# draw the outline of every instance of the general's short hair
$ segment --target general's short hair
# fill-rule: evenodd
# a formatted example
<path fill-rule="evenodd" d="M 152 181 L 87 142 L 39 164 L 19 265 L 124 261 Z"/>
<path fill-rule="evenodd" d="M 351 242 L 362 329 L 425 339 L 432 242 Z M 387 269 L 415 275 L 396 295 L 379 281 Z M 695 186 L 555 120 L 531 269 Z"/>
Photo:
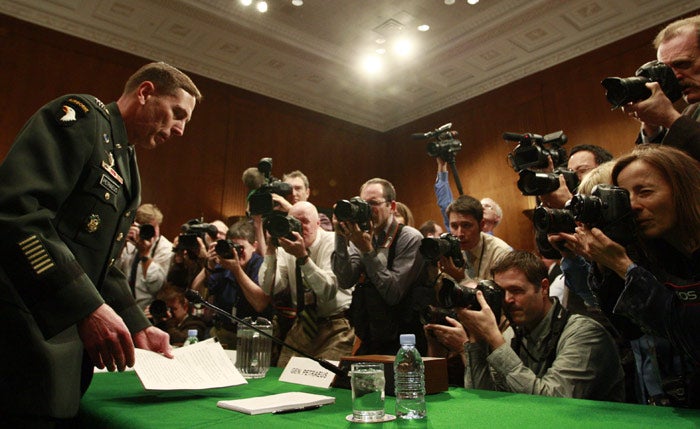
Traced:
<path fill-rule="evenodd" d="M 464 215 L 471 215 L 480 223 L 483 219 L 483 207 L 480 201 L 475 198 L 468 195 L 461 195 L 447 206 L 446 212 L 447 216 L 454 212 Z"/>
<path fill-rule="evenodd" d="M 536 290 L 540 289 L 542 279 L 547 278 L 548 274 L 547 268 L 541 258 L 531 252 L 523 250 L 515 250 L 505 254 L 499 258 L 491 269 L 491 276 L 515 269 L 523 273 L 529 282 L 535 285 Z"/>
<path fill-rule="evenodd" d="M 153 62 L 143 66 L 132 75 L 127 81 L 124 88 L 124 94 L 130 93 L 137 88 L 144 82 L 149 81 L 153 83 L 157 92 L 161 94 L 176 95 L 178 89 L 182 89 L 186 92 L 195 97 L 196 101 L 200 102 L 203 97 L 201 93 L 194 83 L 187 75 L 176 68 L 164 62 Z"/>

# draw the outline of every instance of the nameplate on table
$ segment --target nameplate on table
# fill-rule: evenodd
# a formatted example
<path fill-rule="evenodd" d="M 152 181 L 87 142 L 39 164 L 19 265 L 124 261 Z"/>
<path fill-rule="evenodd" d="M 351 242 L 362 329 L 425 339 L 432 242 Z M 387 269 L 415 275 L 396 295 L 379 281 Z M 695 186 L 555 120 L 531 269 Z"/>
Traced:
<path fill-rule="evenodd" d="M 334 379 L 335 375 L 332 371 L 325 369 L 316 362 L 307 358 L 295 356 L 291 358 L 289 362 L 284 369 L 279 379 L 280 381 L 316 387 L 329 388 Z M 340 361 L 327 361 L 337 366 Z"/>

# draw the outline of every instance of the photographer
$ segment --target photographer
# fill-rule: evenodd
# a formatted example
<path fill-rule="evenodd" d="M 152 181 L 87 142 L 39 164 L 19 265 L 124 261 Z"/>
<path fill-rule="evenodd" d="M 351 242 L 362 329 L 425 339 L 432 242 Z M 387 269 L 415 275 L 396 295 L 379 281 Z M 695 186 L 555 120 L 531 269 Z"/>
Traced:
<path fill-rule="evenodd" d="M 444 272 L 456 281 L 460 282 L 471 279 L 490 279 L 490 267 L 498 258 L 512 250 L 511 246 L 499 238 L 482 232 L 483 224 L 483 207 L 481 202 L 470 196 L 462 195 L 455 200 L 446 208 L 451 233 L 458 238 L 460 242 L 461 249 L 466 255 L 466 267 L 456 267 L 451 258 L 441 258 L 441 264 Z"/>
<path fill-rule="evenodd" d="M 700 277 L 700 201 L 696 195 L 700 186 L 700 165 L 686 153 L 668 146 L 652 145 L 640 145 L 630 154 L 619 159 L 613 170 L 613 183 L 629 191 L 631 207 L 636 217 L 640 241 L 624 247 L 610 239 L 598 229 L 579 226 L 574 234 L 561 233 L 568 249 L 595 262 L 591 278 L 593 290 L 609 290 L 616 277 L 624 279 L 624 289 L 618 294 L 608 294 L 608 299 L 613 306 L 613 312 L 626 317 L 646 332 L 668 339 L 674 347 L 677 361 L 683 364 L 673 380 L 667 380 L 666 392 L 674 405 L 700 407 L 700 399 L 697 366 L 700 361 L 700 338 L 697 327 L 700 322 L 700 289 L 697 284 Z"/>
<path fill-rule="evenodd" d="M 335 250 L 332 256 L 332 267 L 342 290 L 348 291 L 355 287 L 352 295 L 351 318 L 356 334 L 361 341 L 357 354 L 395 354 L 399 348 L 399 334 L 413 332 L 416 336 L 418 349 L 425 355 L 426 347 L 424 335 L 413 300 L 417 289 L 422 286 L 420 276 L 423 269 L 423 260 L 419 252 L 422 236 L 415 228 L 398 224 L 394 218 L 396 192 L 392 184 L 385 179 L 375 178 L 369 180 L 362 185 L 359 196 L 352 206 L 362 213 L 362 219 L 344 220 L 339 218 L 337 204 L 335 212 Z"/>
<path fill-rule="evenodd" d="M 154 307 L 159 302 L 165 306 L 165 314 L 156 317 L 160 321 L 155 325 L 166 332 L 170 335 L 170 344 L 176 346 L 182 346 L 188 336 L 188 331 L 196 328 L 198 340 L 203 340 L 207 338 L 206 331 L 206 323 L 200 318 L 191 314 L 190 304 L 184 294 L 182 289 L 171 285 L 166 285 L 157 292 L 157 299 L 151 307 L 151 314 L 154 314 Z"/>
<path fill-rule="evenodd" d="M 480 290 L 476 293 L 481 309 L 477 311 L 464 308 L 457 309 L 458 318 L 468 334 L 468 342 L 463 345 L 466 356 L 465 387 L 552 396 L 614 401 L 622 401 L 624 397 L 623 373 L 613 340 L 602 326 L 588 317 L 569 313 L 556 299 L 548 297 L 549 285 L 546 266 L 537 256 L 526 251 L 513 251 L 500 259 L 491 270 L 495 281 L 504 291 L 504 309 L 516 334 L 509 347 L 499 329 L 494 314 Z"/>
<path fill-rule="evenodd" d="M 163 220 L 163 213 L 153 204 L 143 204 L 137 208 L 135 219 L 127 235 L 127 241 L 119 259 L 114 264 L 125 273 L 139 308 L 146 309 L 155 298 L 156 293 L 164 284 L 172 257 L 172 243 L 165 237 L 160 235 L 160 225 Z"/>
<path fill-rule="evenodd" d="M 287 217 L 280 216 L 266 220 L 267 231 L 271 236 L 265 257 L 260 269 L 261 283 L 265 304 L 270 303 L 272 295 L 289 288 L 292 303 L 297 309 L 297 316 L 285 339 L 285 342 L 317 358 L 336 360 L 351 353 L 355 336 L 346 314 L 351 302 L 350 292 L 339 288 L 335 275 L 331 269 L 331 254 L 333 250 L 334 234 L 320 228 L 320 221 L 316 208 L 309 202 L 301 201 L 293 205 Z M 289 348 L 282 348 L 277 365 L 283 368 L 294 354 Z M 279 231 L 280 227 L 278 221 L 284 222 L 286 231 Z"/>
<path fill-rule="evenodd" d="M 263 303 L 262 290 L 258 284 L 258 272 L 264 258 L 256 252 L 257 244 L 252 224 L 246 220 L 241 220 L 230 227 L 224 240 L 218 241 L 216 245 L 211 247 L 207 253 L 207 262 L 204 269 L 193 281 L 192 288 L 208 298 L 214 305 L 239 318 L 262 316 L 272 321 L 272 309 Z M 224 348 L 236 349 L 237 327 L 234 322 L 217 314 L 214 318 L 214 325 L 211 331 L 211 336 L 217 337 Z"/>
<path fill-rule="evenodd" d="M 651 96 L 644 100 L 627 104 L 622 108 L 626 113 L 642 123 L 638 143 L 659 143 L 676 147 L 685 151 L 697 160 L 700 159 L 700 109 L 698 109 L 700 100 L 700 15 L 672 22 L 658 34 L 654 41 L 658 60 L 672 69 L 683 90 L 683 98 L 689 105 L 682 113 L 678 112 L 656 81 L 644 84 L 651 90 Z"/>
<path fill-rule="evenodd" d="M 602 147 L 594 145 L 577 145 L 571 149 L 569 157 L 567 161 L 567 168 L 575 173 L 580 182 L 590 170 L 598 166 L 613 159 L 612 154 Z M 560 184 L 558 189 L 553 192 L 539 196 L 540 201 L 547 207 L 562 209 L 565 203 L 573 197 L 572 193 L 568 188 L 565 179 L 563 175 L 559 175 Z M 548 171 L 553 171 L 554 168 L 550 157 Z"/>

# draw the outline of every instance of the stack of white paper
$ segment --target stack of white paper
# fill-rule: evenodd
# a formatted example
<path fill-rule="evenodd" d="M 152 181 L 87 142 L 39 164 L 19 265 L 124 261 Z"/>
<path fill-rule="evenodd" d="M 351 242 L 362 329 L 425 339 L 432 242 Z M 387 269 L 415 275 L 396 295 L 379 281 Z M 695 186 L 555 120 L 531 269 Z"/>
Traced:
<path fill-rule="evenodd" d="M 334 403 L 335 397 L 301 392 L 290 392 L 286 393 L 257 397 L 236 400 L 220 401 L 216 404 L 219 407 L 253 415 L 267 413 L 272 413 L 290 410 L 301 410 L 310 407 Z"/>

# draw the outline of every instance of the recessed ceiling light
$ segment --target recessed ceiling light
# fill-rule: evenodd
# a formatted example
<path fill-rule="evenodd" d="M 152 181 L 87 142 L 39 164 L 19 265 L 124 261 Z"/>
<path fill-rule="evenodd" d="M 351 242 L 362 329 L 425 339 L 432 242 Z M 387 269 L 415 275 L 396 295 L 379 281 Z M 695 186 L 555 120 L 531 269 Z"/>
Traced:
<path fill-rule="evenodd" d="M 375 44 L 376 43 L 380 45 L 385 43 L 386 41 L 386 39 L 382 38 L 378 38 L 375 40 Z"/>
<path fill-rule="evenodd" d="M 382 48 L 377 48 L 375 52 L 380 55 L 382 55 L 386 53 L 386 49 Z"/>
<path fill-rule="evenodd" d="M 401 57 L 407 57 L 412 53 L 413 49 L 413 44 L 409 40 L 405 39 L 400 39 L 395 42 L 394 41 L 393 50 L 395 54 Z"/>
<path fill-rule="evenodd" d="M 444 0 L 444 3 L 447 5 L 451 5 L 455 3 L 455 0 Z"/>
<path fill-rule="evenodd" d="M 380 58 L 374 55 L 369 56 L 365 57 L 362 64 L 363 68 L 367 73 L 372 74 L 378 73 L 382 68 L 382 62 Z"/>
<path fill-rule="evenodd" d="M 430 26 L 426 24 L 422 24 L 424 25 L 420 25 L 417 27 L 418 31 L 425 32 L 429 30 L 430 28 Z"/>
<path fill-rule="evenodd" d="M 250 6 L 252 4 L 252 0 L 240 0 L 240 3 L 244 6 Z"/>
<path fill-rule="evenodd" d="M 263 13 L 267 12 L 268 8 L 268 5 L 266 1 L 260 1 L 256 3 L 256 7 L 259 12 Z"/>
<path fill-rule="evenodd" d="M 467 0 L 467 3 L 471 5 L 474 5 L 478 3 L 480 1 L 478 0 Z"/>
<path fill-rule="evenodd" d="M 302 1 L 304 0 L 292 0 L 292 5 L 296 6 L 299 7 L 297 6 L 302 6 L 304 2 Z"/>

